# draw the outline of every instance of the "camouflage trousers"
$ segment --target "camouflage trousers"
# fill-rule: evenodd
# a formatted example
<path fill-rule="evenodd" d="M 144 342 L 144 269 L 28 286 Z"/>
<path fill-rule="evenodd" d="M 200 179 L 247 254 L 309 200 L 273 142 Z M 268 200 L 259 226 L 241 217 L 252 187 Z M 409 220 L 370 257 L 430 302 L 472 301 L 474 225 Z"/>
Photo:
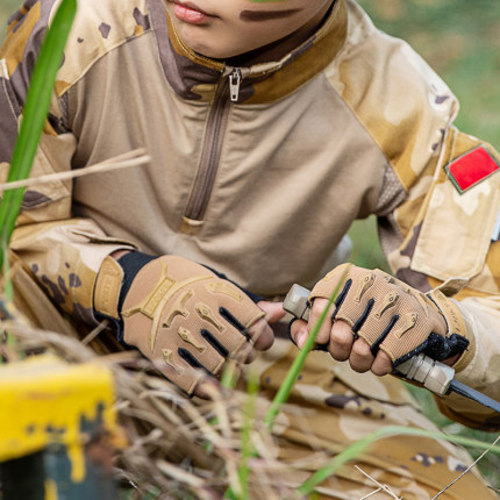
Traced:
<path fill-rule="evenodd" d="M 402 382 L 391 376 L 377 377 L 369 373 L 361 374 L 352 371 L 347 363 L 339 363 L 323 352 L 311 352 L 285 409 L 278 419 L 274 432 L 279 435 L 280 460 L 291 463 L 302 462 L 302 470 L 294 469 L 293 477 L 286 477 L 287 486 L 298 486 L 327 461 L 350 445 L 373 432 L 388 426 L 401 426 L 436 431 L 440 431 L 429 419 L 422 415 L 416 402 Z M 378 499 L 401 498 L 405 500 L 432 499 L 471 465 L 472 459 L 465 450 L 446 441 L 423 436 L 393 435 L 376 441 L 360 456 L 344 465 L 316 489 L 321 498 L 350 499 Z M 252 370 L 258 371 L 262 396 L 272 398 L 280 386 L 298 351 L 288 340 L 278 338 L 273 347 L 252 364 Z M 444 499 L 494 499 L 498 497 L 474 468 L 437 498 Z M 369 495 L 379 488 L 375 482 L 389 487 L 394 496 L 384 491 Z M 312 461 L 306 459 L 313 454 L 318 458 Z"/>
<path fill-rule="evenodd" d="M 294 471 L 271 479 L 276 483 L 282 482 L 286 491 L 298 486 L 327 461 L 353 443 L 376 430 L 392 425 L 439 431 L 437 427 L 419 411 L 418 405 L 403 384 L 392 376 L 381 377 L 353 372 L 347 363 L 335 363 L 328 354 L 313 351 L 308 357 L 306 364 L 283 411 L 279 415 L 273 432 L 277 437 L 279 462 L 291 465 L 282 469 Z M 379 488 L 373 480 L 390 488 L 392 494 L 405 500 L 430 499 L 452 482 L 472 463 L 471 457 L 461 448 L 446 441 L 420 436 L 398 435 L 377 440 L 359 457 L 343 466 L 316 489 L 321 498 L 349 499 L 360 500 L 368 497 L 377 500 L 397 498 L 383 491 L 370 495 Z M 272 348 L 258 357 L 245 372 L 251 370 L 259 375 L 261 400 L 272 401 L 297 353 L 297 349 L 287 339 L 277 338 Z M 52 305 L 28 276 L 20 272 L 16 277 L 15 284 L 18 291 L 18 306 L 34 324 L 46 329 L 66 333 L 71 326 L 61 318 Z M 438 497 L 442 500 L 499 499 L 474 468 Z M 253 489 L 249 496 L 257 499 L 266 498 Z"/>

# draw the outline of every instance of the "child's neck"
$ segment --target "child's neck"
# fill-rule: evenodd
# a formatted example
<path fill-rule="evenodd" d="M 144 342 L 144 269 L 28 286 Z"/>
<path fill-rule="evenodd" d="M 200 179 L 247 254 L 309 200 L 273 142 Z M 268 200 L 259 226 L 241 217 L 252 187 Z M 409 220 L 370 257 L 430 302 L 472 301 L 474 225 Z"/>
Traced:
<path fill-rule="evenodd" d="M 248 66 L 259 63 L 277 61 L 296 48 L 304 42 L 320 28 L 331 12 L 336 0 L 332 0 L 330 4 L 316 16 L 298 30 L 283 38 L 265 46 L 246 53 L 225 60 L 224 62 L 229 66 L 242 67 Z"/>

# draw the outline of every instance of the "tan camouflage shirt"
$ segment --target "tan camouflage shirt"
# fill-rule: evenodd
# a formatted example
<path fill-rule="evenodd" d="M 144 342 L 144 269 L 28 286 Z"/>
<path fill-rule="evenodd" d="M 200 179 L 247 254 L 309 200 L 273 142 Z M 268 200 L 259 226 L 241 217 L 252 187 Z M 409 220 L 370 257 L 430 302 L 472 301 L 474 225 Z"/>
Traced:
<path fill-rule="evenodd" d="M 458 366 L 458 379 L 500 400 L 500 246 L 497 219 L 500 209 L 498 153 L 489 145 L 456 130 L 452 124 L 459 107 L 450 90 L 406 43 L 379 32 L 353 0 L 338 0 L 329 18 L 312 38 L 279 61 L 235 68 L 196 55 L 180 41 L 168 20 L 162 0 L 81 0 L 56 84 L 51 109 L 32 173 L 36 176 L 89 166 L 143 146 L 153 159 L 147 166 L 43 184 L 27 190 L 11 248 L 57 305 L 76 319 L 92 322 L 93 285 L 102 260 L 114 250 L 132 246 L 153 254 L 178 254 L 216 268 L 255 293 L 268 297 L 282 296 L 294 281 L 310 287 L 327 268 L 332 252 L 355 219 L 374 214 L 379 217 L 381 242 L 395 275 L 424 291 L 457 277 L 466 285 L 456 296 L 473 329 L 475 341 Z M 31 73 L 41 40 L 58 2 L 54 0 L 28 0 L 10 20 L 7 38 L 0 52 L 0 173 L 6 177 Z M 442 411 L 467 424 L 499 427 L 500 419 L 458 397 L 441 400 Z M 455 280 L 447 288 L 458 290 Z"/>

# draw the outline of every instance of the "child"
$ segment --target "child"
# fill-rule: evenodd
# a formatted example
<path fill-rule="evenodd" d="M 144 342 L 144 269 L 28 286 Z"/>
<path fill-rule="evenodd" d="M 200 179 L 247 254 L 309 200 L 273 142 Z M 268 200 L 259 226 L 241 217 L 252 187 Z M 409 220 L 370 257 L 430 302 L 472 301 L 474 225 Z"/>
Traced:
<path fill-rule="evenodd" d="M 452 93 L 408 46 L 377 31 L 354 0 L 293 0 L 258 3 L 247 0 L 106 0 L 79 1 L 79 10 L 56 82 L 54 98 L 32 175 L 82 168 L 143 146 L 152 158 L 146 167 L 79 178 L 72 183 L 52 182 L 28 191 L 10 249 L 54 303 L 78 324 L 110 319 L 118 338 L 153 360 L 163 373 L 186 392 L 204 395 L 197 367 L 218 376 L 228 356 L 238 354 L 246 361 L 256 358 L 263 394 L 273 394 L 296 351 L 286 339 L 273 339 L 270 325 L 283 317 L 280 300 L 294 281 L 313 287 L 311 321 L 293 323 L 290 334 L 299 347 L 339 282 L 343 293 L 316 340 L 341 364 L 319 352 L 312 354 L 292 402 L 307 412 L 307 426 L 315 430 L 316 442 L 304 429 L 304 419 L 291 411 L 279 440 L 284 461 L 299 457 L 312 445 L 335 453 L 372 430 L 393 423 L 433 428 L 418 412 L 407 392 L 392 378 L 375 378 L 422 350 L 454 366 L 460 380 L 499 399 L 497 327 L 497 232 L 493 228 L 499 210 L 497 153 L 490 146 L 456 130 L 452 123 L 459 107 Z M 359 460 L 363 468 L 406 498 L 428 498 L 453 480 L 466 459 L 457 449 L 430 439 L 392 438 L 381 441 Z M 34 60 L 56 2 L 27 0 L 10 22 L 8 36 L 0 55 L 0 163 L 7 170 Z M 379 217 L 381 241 L 397 280 L 377 271 L 338 267 L 331 256 L 352 222 L 371 214 Z M 498 430 L 499 416 L 461 398 L 449 396 L 438 401 L 442 412 L 466 425 Z M 360 498 L 372 490 L 350 466 L 323 485 L 337 498 Z M 461 498 L 494 497 L 484 484 L 469 474 L 453 490 Z M 39 309 L 31 314 L 50 324 Z"/>

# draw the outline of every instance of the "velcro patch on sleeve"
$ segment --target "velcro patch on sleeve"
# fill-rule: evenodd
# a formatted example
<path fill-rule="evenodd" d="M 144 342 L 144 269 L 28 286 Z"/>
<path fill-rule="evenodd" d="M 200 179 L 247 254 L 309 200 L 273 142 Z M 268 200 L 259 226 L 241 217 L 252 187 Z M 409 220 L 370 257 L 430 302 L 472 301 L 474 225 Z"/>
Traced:
<path fill-rule="evenodd" d="M 445 166 L 445 170 L 450 179 L 461 194 L 473 187 L 500 169 L 500 165 L 494 156 L 485 147 L 481 145 L 460 156 Z"/>

